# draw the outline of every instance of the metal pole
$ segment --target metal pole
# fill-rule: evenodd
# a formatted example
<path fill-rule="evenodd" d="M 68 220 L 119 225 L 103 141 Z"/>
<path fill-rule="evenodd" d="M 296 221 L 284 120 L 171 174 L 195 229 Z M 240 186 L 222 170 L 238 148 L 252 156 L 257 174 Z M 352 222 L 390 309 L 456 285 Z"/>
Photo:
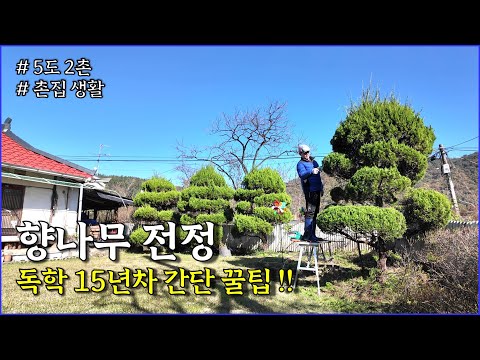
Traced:
<path fill-rule="evenodd" d="M 79 197 L 78 208 L 77 221 L 81 221 L 81 214 L 83 210 L 82 208 L 83 204 L 83 192 L 84 184 L 82 183 L 80 187 Z"/>
<path fill-rule="evenodd" d="M 452 199 L 455 212 L 457 216 L 460 216 L 460 213 L 454 188 L 454 185 L 450 175 L 450 169 L 449 165 L 447 161 L 447 157 L 446 153 L 442 144 L 440 144 L 439 147 L 442 163 L 442 169 L 441 167 L 442 174 L 446 175 L 448 181 L 449 189 Z"/>

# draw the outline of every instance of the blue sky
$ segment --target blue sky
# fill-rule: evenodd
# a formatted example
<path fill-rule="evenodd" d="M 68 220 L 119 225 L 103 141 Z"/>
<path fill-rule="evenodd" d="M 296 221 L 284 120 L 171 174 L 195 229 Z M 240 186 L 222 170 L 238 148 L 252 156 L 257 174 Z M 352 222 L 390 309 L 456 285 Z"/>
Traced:
<path fill-rule="evenodd" d="M 371 84 L 385 97 L 393 92 L 402 103 L 409 103 L 422 117 L 426 126 L 432 126 L 436 135 L 435 150 L 441 142 L 447 148 L 449 157 L 458 157 L 478 151 L 479 89 L 479 48 L 475 46 L 384 46 L 166 46 L 1 46 L 1 109 L 2 123 L 9 116 L 12 120 L 12 131 L 32 146 L 91 169 L 95 167 L 100 152 L 99 173 L 107 175 L 137 176 L 143 178 L 160 175 L 179 185 L 181 176 L 173 169 L 177 164 L 176 142 L 198 146 L 213 144 L 218 139 L 208 133 L 212 123 L 224 113 L 232 114 L 237 110 L 247 110 L 268 105 L 272 101 L 287 102 L 287 117 L 292 122 L 295 135 L 291 142 L 301 139 L 312 147 L 313 153 L 320 159 L 331 151 L 330 140 L 352 101 L 357 103 L 364 89 Z M 37 98 L 31 88 L 40 80 L 56 81 L 66 79 L 66 98 L 54 98 L 52 91 L 47 98 Z M 105 86 L 102 90 L 102 98 L 77 98 L 71 86 L 80 80 L 101 80 Z M 81 58 L 88 59 L 91 66 L 90 76 L 65 75 L 70 59 L 75 63 Z M 45 68 L 47 60 L 56 60 L 60 74 L 33 74 L 35 59 Z M 16 64 L 22 59 L 29 59 L 30 67 L 26 74 L 16 74 Z M 16 88 L 20 81 L 29 81 L 30 89 L 25 96 L 17 96 Z M 282 161 L 284 166 L 291 169 L 289 177 L 294 179 L 297 156 Z"/>

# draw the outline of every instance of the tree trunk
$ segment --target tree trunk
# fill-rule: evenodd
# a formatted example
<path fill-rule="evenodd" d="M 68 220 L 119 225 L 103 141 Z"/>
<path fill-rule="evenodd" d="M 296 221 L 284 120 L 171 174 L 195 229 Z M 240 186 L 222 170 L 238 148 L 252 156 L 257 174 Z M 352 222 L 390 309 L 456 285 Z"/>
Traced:
<path fill-rule="evenodd" d="M 224 243 L 220 243 L 219 248 L 219 255 L 225 257 L 232 256 L 230 249 Z"/>
<path fill-rule="evenodd" d="M 383 251 L 379 251 L 379 257 L 378 264 L 378 268 L 383 272 L 387 270 L 387 263 L 386 265 L 387 259 L 387 253 Z"/>
<path fill-rule="evenodd" d="M 384 240 L 379 237 L 378 238 L 378 252 L 379 258 L 377 264 L 377 266 L 380 270 L 380 281 L 382 278 L 382 274 L 386 272 L 387 268 L 387 252 L 386 245 L 384 241 Z"/>

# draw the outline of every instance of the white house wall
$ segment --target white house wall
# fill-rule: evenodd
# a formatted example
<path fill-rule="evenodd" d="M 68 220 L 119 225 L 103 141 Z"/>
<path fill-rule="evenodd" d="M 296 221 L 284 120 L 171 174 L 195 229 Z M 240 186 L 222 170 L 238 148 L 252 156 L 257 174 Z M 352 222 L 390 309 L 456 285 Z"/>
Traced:
<path fill-rule="evenodd" d="M 77 213 L 79 192 L 79 188 L 72 188 L 57 186 L 57 195 L 58 193 L 57 207 L 51 223 L 52 226 L 60 227 L 64 228 L 67 232 L 67 234 L 72 235 L 76 233 L 77 217 Z"/>
<path fill-rule="evenodd" d="M 27 220 L 36 223 L 41 220 L 46 222 L 53 226 L 65 229 L 69 235 L 75 234 L 77 223 L 77 214 L 79 189 L 57 186 L 57 196 L 58 194 L 57 204 L 54 215 L 50 222 L 51 206 L 51 200 L 53 188 L 50 185 L 50 189 L 27 186 L 25 190 L 24 202 L 22 216 L 23 221 Z"/>
<path fill-rule="evenodd" d="M 49 184 L 30 180 L 2 177 L 2 183 L 9 184 L 20 185 L 25 186 L 24 207 L 22 215 L 22 219 L 31 221 L 36 223 L 40 220 L 49 222 L 50 217 L 51 199 L 53 188 L 53 184 Z M 80 189 L 79 188 L 57 185 L 57 196 L 58 194 L 57 208 L 50 224 L 53 226 L 59 226 L 64 228 L 70 234 L 75 234 L 77 225 L 77 214 Z M 35 172 L 26 171 L 26 176 L 36 177 L 40 176 Z M 46 174 L 42 174 L 42 178 L 53 180 L 54 177 Z"/>
<path fill-rule="evenodd" d="M 22 218 L 22 221 L 30 221 L 36 223 L 41 220 L 41 221 L 50 222 L 50 212 L 52 189 L 47 189 L 35 187 L 26 187 L 25 190 Z"/>

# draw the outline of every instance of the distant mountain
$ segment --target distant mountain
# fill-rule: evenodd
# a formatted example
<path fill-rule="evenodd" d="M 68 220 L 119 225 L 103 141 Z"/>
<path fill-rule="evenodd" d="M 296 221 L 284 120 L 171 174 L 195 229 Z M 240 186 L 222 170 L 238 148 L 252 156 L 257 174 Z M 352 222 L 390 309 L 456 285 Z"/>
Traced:
<path fill-rule="evenodd" d="M 129 176 L 102 175 L 100 175 L 100 178 L 105 178 L 107 177 L 112 179 L 106 184 L 106 190 L 113 190 L 117 192 L 122 196 L 132 199 L 136 193 L 138 193 L 141 189 L 141 184 L 145 179 Z"/>

